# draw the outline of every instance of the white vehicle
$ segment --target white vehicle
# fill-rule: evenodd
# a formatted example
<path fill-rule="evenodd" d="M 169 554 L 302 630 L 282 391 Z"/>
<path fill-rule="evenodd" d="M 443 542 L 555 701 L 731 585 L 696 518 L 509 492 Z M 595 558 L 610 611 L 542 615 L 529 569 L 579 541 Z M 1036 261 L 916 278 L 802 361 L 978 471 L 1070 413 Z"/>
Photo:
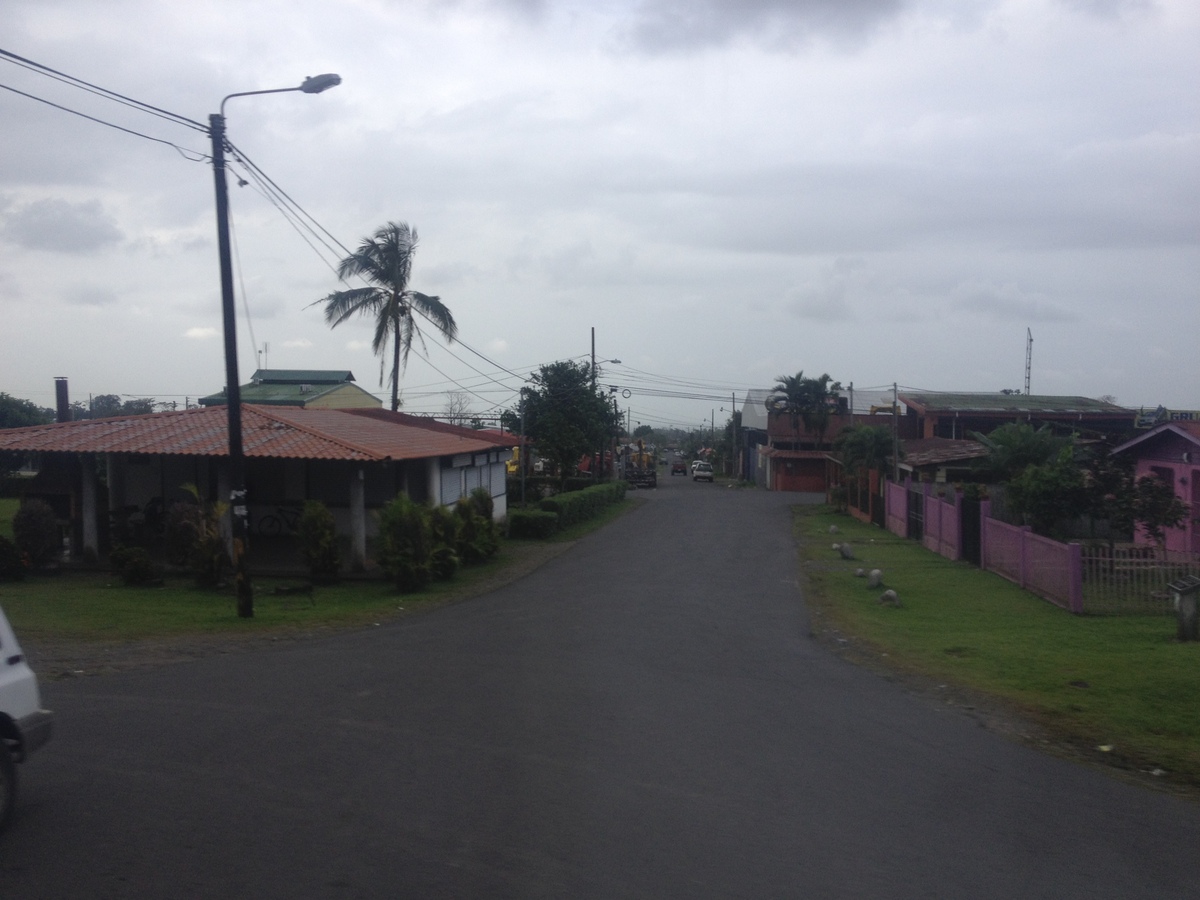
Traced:
<path fill-rule="evenodd" d="M 712 465 L 708 462 L 700 461 L 694 465 L 692 477 L 694 481 L 706 480 L 711 483 L 714 481 L 714 471 Z"/>
<path fill-rule="evenodd" d="M 37 680 L 29 666 L 2 609 L 0 609 L 0 831 L 7 825 L 15 805 L 17 789 L 16 764 L 25 761 L 29 754 L 43 746 L 51 737 L 53 725 L 53 713 L 42 708 Z"/>

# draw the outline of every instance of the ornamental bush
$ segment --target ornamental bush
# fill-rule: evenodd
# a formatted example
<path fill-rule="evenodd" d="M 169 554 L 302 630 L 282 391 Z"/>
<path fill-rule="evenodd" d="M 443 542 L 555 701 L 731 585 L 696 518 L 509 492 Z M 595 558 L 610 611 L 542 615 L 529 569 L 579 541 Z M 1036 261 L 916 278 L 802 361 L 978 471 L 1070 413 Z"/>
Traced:
<path fill-rule="evenodd" d="M 542 510 L 515 510 L 508 515 L 508 536 L 514 538 L 537 539 L 546 539 L 554 535 L 559 529 L 559 518 L 556 513 Z"/>
<path fill-rule="evenodd" d="M 117 546 L 111 551 L 109 559 L 112 569 L 122 580 L 124 584 L 132 586 L 146 585 L 158 580 L 158 573 L 147 550 L 140 547 Z"/>
<path fill-rule="evenodd" d="M 380 563 L 395 583 L 398 590 L 405 593 L 419 591 L 429 583 L 432 574 L 431 563 L 433 541 L 429 509 L 416 503 L 406 495 L 400 494 L 380 512 Z"/>
<path fill-rule="evenodd" d="M 13 541 L 0 534 L 0 581 L 16 581 L 23 580 L 29 567 L 28 560 L 21 552 Z"/>
<path fill-rule="evenodd" d="M 30 498 L 23 501 L 13 519 L 13 534 L 18 549 L 27 556 L 33 568 L 43 568 L 54 562 L 62 552 L 62 536 L 55 513 L 50 505 L 38 498 Z"/>
<path fill-rule="evenodd" d="M 460 518 L 448 508 L 440 506 L 430 511 L 430 524 L 432 543 L 430 565 L 432 577 L 439 580 L 449 580 L 455 576 L 461 561 L 457 548 L 460 528 Z"/>
<path fill-rule="evenodd" d="M 302 557 L 309 569 L 313 581 L 331 581 L 337 578 L 342 562 L 336 531 L 336 524 L 332 513 L 323 502 L 309 499 L 304 505 L 297 526 L 296 537 Z"/>

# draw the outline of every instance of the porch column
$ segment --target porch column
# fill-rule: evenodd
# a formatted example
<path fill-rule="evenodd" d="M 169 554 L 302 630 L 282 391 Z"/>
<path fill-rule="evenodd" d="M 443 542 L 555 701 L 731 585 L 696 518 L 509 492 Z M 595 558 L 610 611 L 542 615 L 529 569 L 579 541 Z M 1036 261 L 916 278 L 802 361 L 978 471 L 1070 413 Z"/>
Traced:
<path fill-rule="evenodd" d="M 429 487 L 431 505 L 436 506 L 441 506 L 441 471 L 440 458 L 433 457 L 426 460 L 427 472 L 427 479 Z"/>
<path fill-rule="evenodd" d="M 220 520 L 220 529 L 230 559 L 234 559 L 233 532 L 231 518 L 231 511 L 227 508 Z M 230 479 L 227 461 L 223 461 L 223 464 L 219 466 L 217 478 L 217 497 L 226 502 L 230 495 Z"/>
<path fill-rule="evenodd" d="M 91 454 L 84 454 L 80 456 L 81 468 L 82 535 L 84 557 L 90 559 L 98 557 L 99 550 L 96 464 L 96 457 Z"/>
<path fill-rule="evenodd" d="M 351 567 L 353 571 L 362 571 L 366 564 L 366 521 L 365 498 L 365 472 L 361 464 L 355 470 L 350 480 L 349 505 L 351 532 Z"/>

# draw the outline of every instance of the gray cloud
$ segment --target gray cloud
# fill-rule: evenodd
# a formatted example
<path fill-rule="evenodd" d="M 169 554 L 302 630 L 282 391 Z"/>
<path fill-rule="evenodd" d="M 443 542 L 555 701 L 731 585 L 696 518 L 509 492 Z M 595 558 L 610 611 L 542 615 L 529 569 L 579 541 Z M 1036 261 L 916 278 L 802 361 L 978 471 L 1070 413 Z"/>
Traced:
<path fill-rule="evenodd" d="M 9 206 L 0 225 L 0 232 L 7 241 L 25 249 L 48 251 L 69 254 L 88 254 L 121 241 L 122 234 L 114 218 L 106 212 L 98 201 L 75 203 L 59 199 L 45 199 Z"/>
<path fill-rule="evenodd" d="M 116 293 L 110 288 L 94 285 L 77 286 L 64 292 L 64 299 L 69 305 L 91 307 L 105 307 L 114 305 L 119 301 Z"/>
<path fill-rule="evenodd" d="M 1078 316 L 1036 292 L 1029 292 L 1014 284 L 997 284 L 972 282 L 959 285 L 955 292 L 954 307 L 967 312 L 983 313 L 997 320 L 1023 322 L 1074 322 Z"/>
<path fill-rule="evenodd" d="M 896 16 L 905 5 L 904 0 L 646 0 L 637 7 L 632 18 L 617 28 L 620 44 L 637 51 L 650 54 L 673 53 L 726 45 L 744 38 L 771 49 L 792 50 L 818 35 L 844 42 L 860 40 L 882 23 Z"/>

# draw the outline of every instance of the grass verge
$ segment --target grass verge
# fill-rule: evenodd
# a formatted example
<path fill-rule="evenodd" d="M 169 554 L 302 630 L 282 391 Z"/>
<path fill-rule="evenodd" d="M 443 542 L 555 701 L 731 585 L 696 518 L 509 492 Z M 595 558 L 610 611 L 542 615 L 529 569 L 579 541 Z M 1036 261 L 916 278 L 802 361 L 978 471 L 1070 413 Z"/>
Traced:
<path fill-rule="evenodd" d="M 1150 775 L 1200 798 L 1200 645 L 1175 641 L 1175 621 L 1167 616 L 1075 617 L 997 576 L 965 563 L 948 561 L 917 544 L 823 507 L 797 507 L 795 522 L 810 588 L 808 598 L 816 632 L 840 646 L 855 645 L 865 657 L 902 673 L 959 686 L 994 699 L 1037 727 L 1043 741 L 1075 757 Z M 883 588 L 867 589 L 866 580 L 853 574 L 859 569 L 883 571 Z M 902 605 L 896 609 L 878 603 L 884 587 L 896 590 Z M 831 544 L 849 541 L 856 558 L 843 561 Z"/>
<path fill-rule="evenodd" d="M 453 580 L 435 582 L 419 593 L 399 594 L 388 580 L 348 580 L 335 584 L 313 586 L 311 592 L 298 592 L 305 580 L 255 577 L 255 617 L 239 619 L 232 591 L 196 589 L 187 577 L 168 577 L 161 586 L 127 587 L 111 573 L 83 572 L 32 576 L 21 582 L 0 583 L 0 603 L 23 641 L 117 642 L 185 636 L 262 635 L 291 630 L 320 630 L 342 626 L 350 627 L 406 613 L 417 612 L 485 593 L 515 580 L 568 549 L 572 543 L 645 502 L 630 499 L 606 509 L 604 514 L 546 541 L 502 539 L 499 553 L 485 564 L 462 568 Z"/>

